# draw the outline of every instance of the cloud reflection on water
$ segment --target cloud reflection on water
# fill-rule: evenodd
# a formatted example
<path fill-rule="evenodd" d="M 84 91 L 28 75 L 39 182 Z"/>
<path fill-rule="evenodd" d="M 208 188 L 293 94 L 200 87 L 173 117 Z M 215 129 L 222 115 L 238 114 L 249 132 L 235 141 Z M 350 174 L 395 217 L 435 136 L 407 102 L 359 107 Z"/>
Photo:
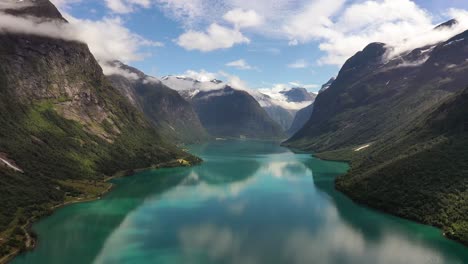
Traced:
<path fill-rule="evenodd" d="M 122 263 L 126 259 L 145 259 L 146 263 L 160 260 L 162 255 L 166 254 L 171 263 L 298 263 L 351 263 L 362 264 L 369 263 L 396 264 L 457 263 L 422 241 L 415 239 L 410 239 L 408 235 L 401 232 L 392 232 L 379 224 L 376 228 L 381 228 L 381 236 L 369 240 L 365 224 L 373 223 L 350 224 L 343 216 L 334 202 L 326 193 L 315 189 L 313 180 L 314 174 L 309 166 L 304 165 L 304 160 L 312 159 L 305 155 L 294 155 L 290 153 L 258 156 L 254 163 L 249 163 L 247 169 L 232 173 L 223 183 L 223 171 L 220 163 L 211 170 L 209 166 L 193 168 L 179 185 L 162 195 L 147 198 L 143 204 L 128 215 L 125 220 L 108 239 L 95 263 Z M 236 160 L 237 166 L 242 166 L 242 161 Z M 235 168 L 232 163 L 224 168 Z"/>

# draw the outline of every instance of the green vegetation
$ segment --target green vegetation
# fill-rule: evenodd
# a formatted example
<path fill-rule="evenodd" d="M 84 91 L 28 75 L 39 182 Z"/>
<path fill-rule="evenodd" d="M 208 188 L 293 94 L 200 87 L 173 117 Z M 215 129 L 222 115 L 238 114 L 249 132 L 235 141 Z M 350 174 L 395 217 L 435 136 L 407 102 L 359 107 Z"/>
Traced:
<path fill-rule="evenodd" d="M 1 236 L 0 247 L 1 252 L 8 252 L 13 248 L 17 248 L 18 241 L 22 241 L 24 237 L 11 236 L 11 231 L 17 228 L 19 223 L 25 223 L 26 219 L 35 219 L 50 212 L 52 207 L 65 201 L 70 201 L 77 197 L 94 197 L 103 190 L 100 182 L 104 179 L 105 175 L 112 175 L 119 171 L 150 167 L 182 157 L 196 164 L 197 160 L 169 146 L 165 146 L 151 127 L 146 128 L 126 126 L 112 144 L 94 135 L 85 132 L 81 124 L 74 121 L 67 120 L 58 115 L 51 102 L 37 104 L 31 107 L 26 107 L 16 103 L 11 103 L 11 99 L 2 96 L 0 103 L 0 112 L 9 114 L 0 116 L 0 149 L 8 154 L 26 173 L 19 173 L 5 167 L 0 167 L 0 202 L 1 206 L 0 217 L 0 230 L 8 231 Z M 94 182 L 88 187 L 77 185 L 77 181 Z"/>
<path fill-rule="evenodd" d="M 356 155 L 352 160 L 352 169 L 348 174 L 338 178 L 336 185 L 338 189 L 344 192 L 359 202 L 400 216 L 427 224 L 442 228 L 446 236 L 468 245 L 468 147 L 468 126 L 468 89 L 462 93 L 454 96 L 435 110 L 421 118 L 419 122 L 406 131 L 386 140 L 381 140 L 360 155 Z"/>
<path fill-rule="evenodd" d="M 351 171 L 336 180 L 336 187 L 358 202 L 403 217 L 442 228 L 446 236 L 468 244 L 468 148 L 468 89 L 463 90 L 468 82 L 467 67 L 467 31 L 438 45 L 424 56 L 430 56 L 425 63 L 417 67 L 400 67 L 403 62 L 421 58 L 423 48 L 405 54 L 399 59 L 384 63 L 385 45 L 377 43 L 371 44 L 346 62 L 337 78 L 330 88 L 320 94 L 314 104 L 314 112 L 308 123 L 285 145 L 316 152 L 319 158 L 351 161 Z M 454 39 L 464 40 L 454 45 L 445 45 Z M 458 65 L 449 69 L 446 65 Z M 354 151 L 369 144 L 366 148 Z"/>
<path fill-rule="evenodd" d="M 5 166 L 0 166 L 0 256 L 16 253 L 33 244 L 28 229 L 31 223 L 44 215 L 50 214 L 55 207 L 68 202 L 79 201 L 99 197 L 109 186 L 102 182 L 108 177 L 122 171 L 129 175 L 134 169 L 167 166 L 181 166 L 177 159 L 183 159 L 196 165 L 200 160 L 178 149 L 172 144 L 164 140 L 150 122 L 107 82 L 99 66 L 85 45 L 77 43 L 36 37 L 26 37 L 26 42 L 22 37 L 1 35 L 0 51 L 0 114 L 0 152 L 4 153 L 22 169 L 24 173 L 17 172 Z M 22 71 L 14 71 L 12 65 L 21 60 Z M 24 59 L 19 60 L 15 57 L 18 50 L 25 53 Z"/>

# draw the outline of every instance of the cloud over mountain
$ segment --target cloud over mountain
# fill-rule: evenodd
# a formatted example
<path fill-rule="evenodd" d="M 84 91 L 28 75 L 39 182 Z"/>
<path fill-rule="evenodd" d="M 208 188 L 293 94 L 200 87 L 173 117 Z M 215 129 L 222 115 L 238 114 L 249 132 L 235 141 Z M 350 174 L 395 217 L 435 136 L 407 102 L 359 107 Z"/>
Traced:
<path fill-rule="evenodd" d="M 395 47 L 394 52 L 401 52 L 419 46 L 423 43 L 431 44 L 446 39 L 448 35 L 453 35 L 460 33 L 460 29 L 468 27 L 467 12 L 462 10 L 441 10 L 434 15 L 411 0 L 378 0 L 356 1 L 335 0 L 323 1 L 315 0 L 305 1 L 276 0 L 270 1 L 265 0 L 253 1 L 229 0 L 224 1 L 204 0 L 158 0 L 160 7 L 170 17 L 182 23 L 189 30 L 180 37 L 188 40 L 180 43 L 184 47 L 206 51 L 210 51 L 222 48 L 228 48 L 240 43 L 249 43 L 247 34 L 256 34 L 281 39 L 293 45 L 298 45 L 308 43 L 314 43 L 325 54 L 319 59 L 318 64 L 341 65 L 348 58 L 371 42 L 383 42 Z M 442 32 L 432 32 L 433 28 L 439 21 L 441 17 L 457 18 L 460 22 L 460 28 L 455 28 L 447 29 Z M 216 42 L 203 49 L 201 43 L 188 43 L 196 37 L 201 37 L 204 43 L 211 41 Z M 228 34 L 215 36 L 212 28 L 214 24 L 220 28 L 225 28 Z M 234 25 L 234 29 L 229 28 Z M 207 29 L 203 30 L 206 25 Z"/>
<path fill-rule="evenodd" d="M 33 17 L 22 17 L 10 15 L 0 11 L 0 32 L 22 33 L 74 41 L 78 41 L 86 43 L 105 71 L 111 71 L 107 62 L 114 60 L 120 60 L 126 62 L 142 59 L 147 55 L 141 50 L 146 47 L 161 47 L 164 43 L 149 40 L 141 36 L 130 31 L 124 24 L 123 20 L 118 17 L 105 17 L 100 20 L 79 19 L 67 14 L 63 15 L 71 23 L 64 23 L 61 21 L 49 20 L 45 20 Z"/>

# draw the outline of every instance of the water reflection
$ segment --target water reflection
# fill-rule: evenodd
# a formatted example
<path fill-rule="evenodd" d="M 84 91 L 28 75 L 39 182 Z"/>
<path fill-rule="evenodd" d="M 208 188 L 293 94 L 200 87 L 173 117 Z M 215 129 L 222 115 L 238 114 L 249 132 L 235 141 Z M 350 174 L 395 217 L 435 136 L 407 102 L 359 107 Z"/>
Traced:
<path fill-rule="evenodd" d="M 43 229 L 43 239 L 47 244 L 29 255 L 37 263 L 185 263 L 191 264 L 204 263 L 361 263 L 397 263 L 467 263 L 468 256 L 463 247 L 441 237 L 437 230 L 378 213 L 356 205 L 333 188 L 333 178 L 346 171 L 347 165 L 340 163 L 319 161 L 307 155 L 297 155 L 272 143 L 258 142 L 216 142 L 210 144 L 193 147 L 193 151 L 203 157 L 206 162 L 199 167 L 151 172 L 147 176 L 121 179 L 117 189 L 102 201 L 71 207 L 63 214 L 58 214 L 41 223 L 39 230 Z M 154 179 L 166 179 L 166 184 L 157 183 Z M 67 239 L 57 234 L 71 234 Z M 59 243 L 69 243 L 60 248 Z"/>

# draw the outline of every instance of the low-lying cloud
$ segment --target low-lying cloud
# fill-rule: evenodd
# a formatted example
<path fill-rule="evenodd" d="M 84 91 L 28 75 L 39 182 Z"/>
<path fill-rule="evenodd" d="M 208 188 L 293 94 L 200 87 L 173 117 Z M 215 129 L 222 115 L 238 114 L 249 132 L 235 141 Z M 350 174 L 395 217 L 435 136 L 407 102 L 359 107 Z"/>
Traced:
<path fill-rule="evenodd" d="M 158 0 L 161 9 L 170 17 L 182 23 L 188 32 L 205 32 L 201 29 L 215 23 L 223 27 L 234 25 L 238 35 L 248 36 L 254 34 L 285 41 L 291 45 L 298 45 L 309 44 L 316 45 L 325 54 L 315 62 L 319 64 L 341 66 L 346 60 L 372 42 L 384 42 L 393 48 L 391 56 L 423 46 L 434 44 L 449 38 L 468 29 L 468 12 L 464 10 L 441 10 L 437 13 L 431 13 L 411 0 L 368 0 L 360 1 L 330 0 L 326 1 L 320 0 L 261 0 L 253 1 L 231 0 L 222 1 L 208 0 L 187 1 L 183 0 Z M 433 30 L 441 18 L 451 19 L 456 18 L 460 22 L 458 26 L 437 31 Z M 236 42 L 228 41 L 232 37 L 227 35 L 223 41 L 221 36 L 214 41 L 219 42 L 226 41 L 231 44 L 222 46 L 212 45 L 207 51 L 233 46 Z"/>
<path fill-rule="evenodd" d="M 19 17 L 0 12 L 0 32 L 7 33 L 27 34 L 73 41 L 77 41 L 85 43 L 89 46 L 90 50 L 105 70 L 109 68 L 106 62 L 117 60 L 128 62 L 142 59 L 149 54 L 141 53 L 141 49 L 145 47 L 159 47 L 164 45 L 161 43 L 148 40 L 130 31 L 119 17 L 108 17 L 96 21 L 84 19 L 79 19 L 67 14 L 64 15 L 70 23 L 65 23 L 62 21 L 49 20 L 45 21 L 35 17 Z"/>

